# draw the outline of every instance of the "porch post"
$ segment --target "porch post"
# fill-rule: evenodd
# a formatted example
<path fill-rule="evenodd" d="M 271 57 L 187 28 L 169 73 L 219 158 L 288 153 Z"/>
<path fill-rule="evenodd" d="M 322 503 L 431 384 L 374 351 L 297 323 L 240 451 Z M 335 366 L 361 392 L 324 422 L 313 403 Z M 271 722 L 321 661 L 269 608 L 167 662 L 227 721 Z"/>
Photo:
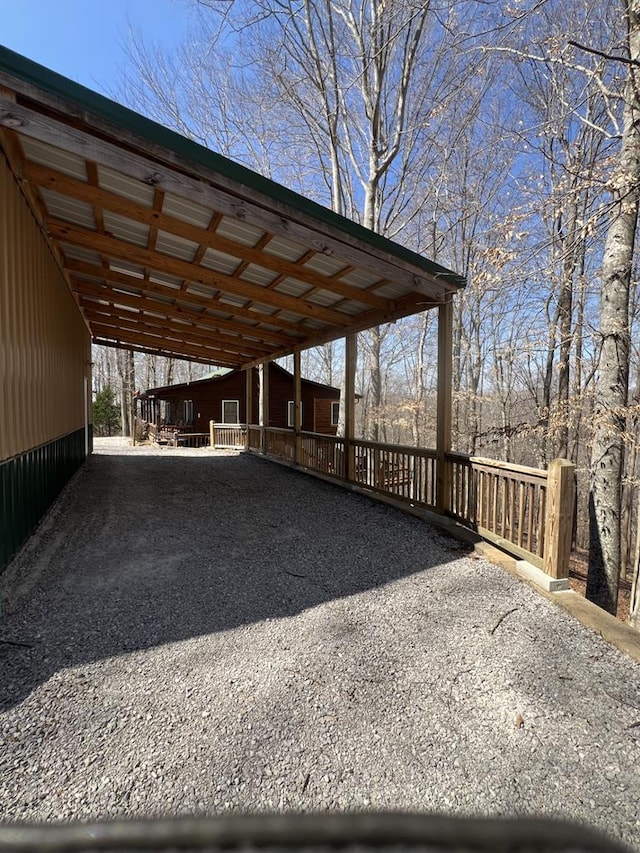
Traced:
<path fill-rule="evenodd" d="M 259 421 L 261 436 L 261 452 L 266 453 L 268 449 L 268 443 L 266 429 L 269 424 L 269 362 L 259 364 L 259 412 L 260 414 Z"/>
<path fill-rule="evenodd" d="M 451 298 L 447 296 L 447 300 L 438 306 L 438 363 L 436 461 L 436 506 L 437 512 L 444 514 L 450 510 L 450 468 L 445 454 L 451 450 L 451 417 L 452 395 L 452 331 L 453 309 Z"/>
<path fill-rule="evenodd" d="M 251 367 L 246 369 L 245 376 L 246 383 L 245 394 L 245 420 L 246 424 L 245 447 L 247 451 L 250 449 L 250 430 L 249 428 L 252 422 L 253 404 L 253 368 Z"/>
<path fill-rule="evenodd" d="M 299 351 L 293 353 L 294 365 L 294 460 L 294 464 L 299 465 L 302 459 L 301 434 L 301 370 L 301 355 Z"/>
<path fill-rule="evenodd" d="M 355 448 L 353 444 L 355 433 L 355 383 L 357 356 L 357 334 L 346 336 L 345 343 L 345 399 L 344 403 L 345 421 L 344 443 L 345 447 L 345 475 L 348 481 L 355 482 Z"/>

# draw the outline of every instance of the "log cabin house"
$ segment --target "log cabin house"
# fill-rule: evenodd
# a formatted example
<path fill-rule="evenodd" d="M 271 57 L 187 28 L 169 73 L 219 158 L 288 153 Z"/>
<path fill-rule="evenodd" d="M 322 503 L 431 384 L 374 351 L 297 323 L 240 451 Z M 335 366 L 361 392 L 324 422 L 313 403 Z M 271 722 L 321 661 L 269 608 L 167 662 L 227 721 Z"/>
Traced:
<path fill-rule="evenodd" d="M 208 434 L 210 421 L 220 424 L 245 424 L 258 422 L 259 381 L 258 370 L 254 368 L 251 375 L 254 388 L 251 416 L 247 418 L 245 370 L 222 369 L 195 381 L 149 389 L 138 396 L 138 416 L 158 430 Z M 334 436 L 337 432 L 340 389 L 301 378 L 301 423 L 302 430 Z M 282 428 L 294 428 L 294 376 L 275 362 L 269 364 L 269 399 L 268 426 Z"/>

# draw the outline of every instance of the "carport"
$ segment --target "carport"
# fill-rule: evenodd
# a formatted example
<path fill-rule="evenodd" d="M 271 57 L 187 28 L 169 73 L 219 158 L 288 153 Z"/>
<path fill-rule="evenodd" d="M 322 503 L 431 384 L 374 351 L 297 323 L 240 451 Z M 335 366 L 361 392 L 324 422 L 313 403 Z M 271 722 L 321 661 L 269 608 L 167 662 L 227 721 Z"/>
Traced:
<path fill-rule="evenodd" d="M 0 243 L 5 263 L 0 270 L 3 399 L 0 408 L 0 469 L 3 503 L 1 567 L 8 562 L 62 486 L 91 450 L 91 342 L 245 369 L 293 352 L 298 379 L 300 350 L 343 336 L 346 340 L 345 474 L 354 474 L 353 416 L 356 332 L 427 309 L 439 309 L 438 460 L 439 506 L 447 502 L 445 454 L 450 448 L 451 297 L 465 283 L 460 276 L 172 132 L 163 127 L 6 49 L 0 49 Z M 295 433 L 300 433 L 299 380 L 296 388 Z M 261 388 L 263 414 L 268 393 L 266 380 Z M 263 415 L 260 426 L 264 432 L 269 426 Z"/>
<path fill-rule="evenodd" d="M 276 810 L 379 809 L 561 815 L 592 822 L 632 844 L 637 837 L 637 669 L 632 662 L 509 574 L 464 553 L 420 520 L 250 455 L 219 457 L 205 451 L 123 447 L 93 455 L 32 541 L 2 577 L 11 594 L 2 647 L 0 821 L 36 821 Z M 346 338 L 346 434 L 329 447 L 301 432 L 298 389 L 293 437 L 270 428 L 264 414 L 268 390 L 263 371 L 261 421 L 247 430 L 249 448 L 301 464 L 323 475 L 373 490 L 394 487 L 396 497 L 448 513 L 557 575 L 566 569 L 570 477 L 450 453 L 451 301 L 461 277 L 7 50 L 0 49 L 0 379 L 1 570 L 91 451 L 91 342 L 248 369 L 293 352 L 298 380 L 300 350 L 339 337 Z M 438 424 L 436 449 L 391 449 L 353 438 L 355 333 L 424 309 L 438 309 Z M 367 460 L 394 453 L 411 479 L 389 485 L 368 477 L 378 464 L 355 471 L 356 449 Z M 172 484 L 160 505 L 151 478 Z M 201 500 L 191 505 L 195 482 Z M 177 525 L 176 508 L 188 509 Z"/>

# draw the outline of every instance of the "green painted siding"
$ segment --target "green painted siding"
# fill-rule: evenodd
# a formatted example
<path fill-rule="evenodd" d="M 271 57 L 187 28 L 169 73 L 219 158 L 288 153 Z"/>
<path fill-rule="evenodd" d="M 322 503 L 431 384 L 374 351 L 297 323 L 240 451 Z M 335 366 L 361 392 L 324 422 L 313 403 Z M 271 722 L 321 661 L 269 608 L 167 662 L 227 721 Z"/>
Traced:
<path fill-rule="evenodd" d="M 84 427 L 59 438 L 0 463 L 0 506 L 2 510 L 0 517 L 0 572 L 4 569 L 28 537 L 35 529 L 58 494 L 85 459 L 85 438 Z"/>

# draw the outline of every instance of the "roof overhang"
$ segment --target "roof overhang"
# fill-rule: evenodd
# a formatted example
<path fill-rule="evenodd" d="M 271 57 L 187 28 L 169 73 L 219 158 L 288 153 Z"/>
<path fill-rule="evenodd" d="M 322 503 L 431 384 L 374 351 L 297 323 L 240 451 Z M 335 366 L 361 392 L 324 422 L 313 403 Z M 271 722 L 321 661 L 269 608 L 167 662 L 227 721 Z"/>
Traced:
<path fill-rule="evenodd" d="M 439 305 L 465 284 L 460 276 L 119 105 L 0 46 L 0 144 L 44 232 L 87 323 L 94 342 L 231 367 L 248 366 L 318 344 Z"/>

